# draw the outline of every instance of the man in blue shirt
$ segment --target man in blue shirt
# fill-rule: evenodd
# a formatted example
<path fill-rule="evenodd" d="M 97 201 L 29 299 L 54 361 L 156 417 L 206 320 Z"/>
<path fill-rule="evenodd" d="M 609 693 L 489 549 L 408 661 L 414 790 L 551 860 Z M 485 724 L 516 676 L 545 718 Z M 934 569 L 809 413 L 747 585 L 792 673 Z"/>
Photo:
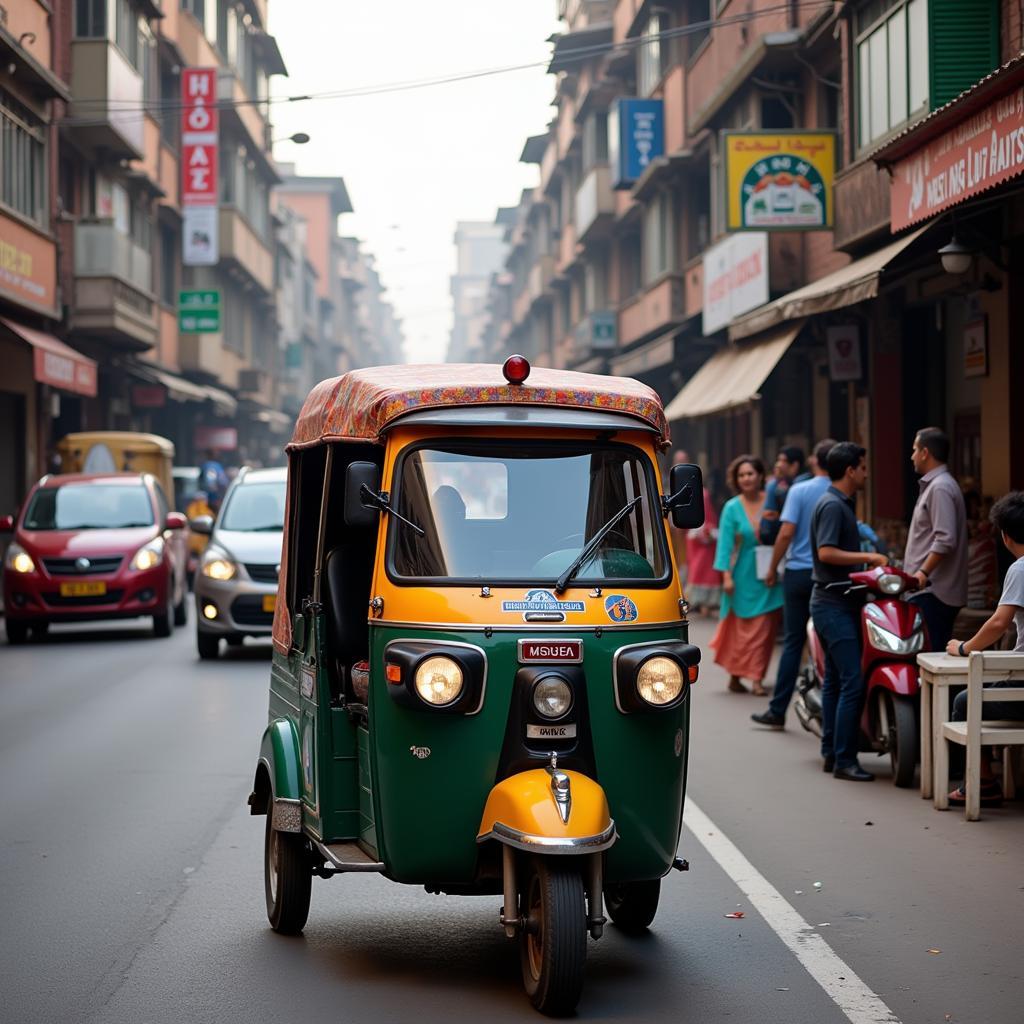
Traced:
<path fill-rule="evenodd" d="M 846 593 L 850 570 L 887 565 L 886 555 L 861 552 L 854 496 L 865 487 L 867 476 L 865 449 L 851 442 L 839 442 L 829 452 L 827 463 L 831 484 L 816 504 L 811 521 L 811 544 L 813 589 L 810 608 L 816 632 L 825 651 L 825 673 L 822 685 L 822 751 L 825 771 L 832 771 L 835 778 L 850 781 L 874 781 L 874 776 L 864 770 L 858 762 L 861 714 L 864 696 L 864 682 L 861 667 L 861 601 Z"/>
<path fill-rule="evenodd" d="M 774 544 L 780 528 L 780 515 L 784 508 L 789 489 L 796 483 L 808 479 L 808 475 L 803 470 L 805 458 L 803 450 L 795 446 L 786 446 L 779 451 L 775 464 L 772 478 L 768 481 L 765 492 L 765 499 L 758 531 L 759 543 L 767 545 Z"/>
<path fill-rule="evenodd" d="M 784 633 L 783 648 L 771 701 L 766 712 L 751 714 L 752 720 L 759 724 L 780 729 L 784 727 L 786 714 L 794 689 L 806 640 L 806 633 L 813 582 L 812 573 L 813 564 L 810 537 L 811 516 L 818 501 L 828 488 L 829 480 L 826 462 L 829 452 L 836 442 L 830 438 L 819 442 L 814 449 L 815 472 L 813 476 L 792 486 L 786 496 L 779 533 L 774 545 L 771 563 L 765 584 L 770 587 L 775 586 L 780 563 L 788 555 L 782 580 L 784 596 Z"/>

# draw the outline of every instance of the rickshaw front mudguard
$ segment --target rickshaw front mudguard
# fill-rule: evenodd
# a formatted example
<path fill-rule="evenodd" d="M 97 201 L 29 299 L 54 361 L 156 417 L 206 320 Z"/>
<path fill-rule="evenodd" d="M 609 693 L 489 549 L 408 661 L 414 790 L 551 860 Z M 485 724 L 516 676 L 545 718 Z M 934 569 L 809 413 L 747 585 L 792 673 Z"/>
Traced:
<path fill-rule="evenodd" d="M 277 831 L 300 832 L 302 825 L 301 792 L 301 766 L 299 740 L 295 724 L 287 719 L 276 719 L 269 724 L 262 737 L 260 753 L 254 781 L 254 788 L 248 800 L 253 815 L 265 814 L 268 798 L 273 798 L 273 826 Z"/>
<path fill-rule="evenodd" d="M 478 843 L 494 840 L 513 849 L 545 855 L 578 855 L 603 852 L 612 846 L 617 837 L 604 791 L 598 783 L 578 772 L 535 769 L 513 775 L 494 786 L 488 796 L 477 837 Z M 558 775 L 564 780 L 561 789 L 556 789 L 555 780 Z"/>

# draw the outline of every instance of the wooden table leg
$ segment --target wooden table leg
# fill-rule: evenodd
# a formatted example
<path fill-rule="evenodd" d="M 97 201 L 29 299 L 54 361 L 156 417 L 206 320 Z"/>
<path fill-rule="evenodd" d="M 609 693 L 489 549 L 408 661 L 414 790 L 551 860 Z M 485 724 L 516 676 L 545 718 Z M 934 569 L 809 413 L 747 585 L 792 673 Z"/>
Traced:
<path fill-rule="evenodd" d="M 933 794 L 933 745 L 932 687 L 931 681 L 923 672 L 921 676 L 920 699 L 920 723 L 921 759 L 920 772 L 921 798 L 926 799 L 931 799 Z"/>

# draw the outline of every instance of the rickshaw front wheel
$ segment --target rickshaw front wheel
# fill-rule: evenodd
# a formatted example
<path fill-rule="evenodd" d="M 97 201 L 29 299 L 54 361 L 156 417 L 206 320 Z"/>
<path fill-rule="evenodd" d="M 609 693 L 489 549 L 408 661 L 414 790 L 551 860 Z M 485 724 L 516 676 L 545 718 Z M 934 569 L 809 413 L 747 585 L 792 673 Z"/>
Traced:
<path fill-rule="evenodd" d="M 607 884 L 604 889 L 605 906 L 612 921 L 619 929 L 628 934 L 640 934 L 650 926 L 656 914 L 659 902 L 661 879 L 633 882 Z"/>
<path fill-rule="evenodd" d="M 304 837 L 300 833 L 284 832 L 273 829 L 273 798 L 269 797 L 267 806 L 264 859 L 267 914 L 272 928 L 280 934 L 299 935 L 307 921 L 311 898 L 312 868 Z"/>
<path fill-rule="evenodd" d="M 543 857 L 532 857 L 526 867 L 520 893 L 520 912 L 522 925 L 519 938 L 521 967 L 524 986 L 533 1006 L 542 1013 L 552 1016 L 568 1015 L 575 1009 L 582 991 L 587 940 L 585 893 L 579 868 L 570 863 Z"/>

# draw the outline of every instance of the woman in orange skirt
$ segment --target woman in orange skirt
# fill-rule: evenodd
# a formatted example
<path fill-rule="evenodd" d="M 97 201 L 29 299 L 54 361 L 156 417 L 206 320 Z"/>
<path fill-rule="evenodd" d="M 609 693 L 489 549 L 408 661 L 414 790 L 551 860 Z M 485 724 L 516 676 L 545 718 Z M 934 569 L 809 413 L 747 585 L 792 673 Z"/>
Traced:
<path fill-rule="evenodd" d="M 741 455 L 729 465 L 728 480 L 736 495 L 724 505 L 719 524 L 719 534 L 714 567 L 721 572 L 723 593 L 720 622 L 710 645 L 715 650 L 715 661 L 730 673 L 728 688 L 734 692 L 747 692 L 740 679 L 750 679 L 754 695 L 765 696 L 762 681 L 767 671 L 780 621 L 783 599 L 782 586 L 768 587 L 757 577 L 755 552 L 758 528 L 764 504 L 764 467 L 761 460 L 751 455 Z"/>

